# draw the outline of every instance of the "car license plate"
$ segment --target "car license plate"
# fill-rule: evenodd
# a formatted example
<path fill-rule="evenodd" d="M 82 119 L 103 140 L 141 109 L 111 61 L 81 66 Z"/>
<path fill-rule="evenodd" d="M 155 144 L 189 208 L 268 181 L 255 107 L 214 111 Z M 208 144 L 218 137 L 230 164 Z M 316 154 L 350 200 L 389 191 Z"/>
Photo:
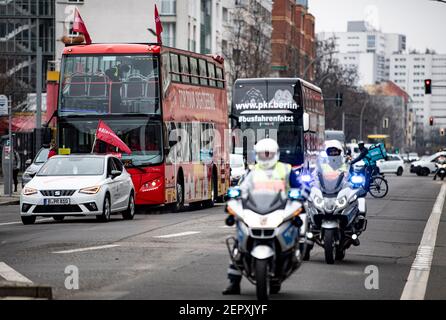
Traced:
<path fill-rule="evenodd" d="M 47 205 L 69 205 L 70 203 L 70 199 L 68 198 L 52 198 L 48 199 L 44 199 L 44 204 Z"/>

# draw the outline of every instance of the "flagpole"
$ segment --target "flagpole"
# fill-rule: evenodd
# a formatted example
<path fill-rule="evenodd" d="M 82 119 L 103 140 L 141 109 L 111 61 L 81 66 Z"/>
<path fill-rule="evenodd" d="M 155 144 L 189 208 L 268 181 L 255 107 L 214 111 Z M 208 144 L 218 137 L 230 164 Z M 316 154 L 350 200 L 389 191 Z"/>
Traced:
<path fill-rule="evenodd" d="M 92 148 L 91 153 L 92 154 L 94 150 L 97 138 L 96 134 L 95 132 L 95 137 Z"/>

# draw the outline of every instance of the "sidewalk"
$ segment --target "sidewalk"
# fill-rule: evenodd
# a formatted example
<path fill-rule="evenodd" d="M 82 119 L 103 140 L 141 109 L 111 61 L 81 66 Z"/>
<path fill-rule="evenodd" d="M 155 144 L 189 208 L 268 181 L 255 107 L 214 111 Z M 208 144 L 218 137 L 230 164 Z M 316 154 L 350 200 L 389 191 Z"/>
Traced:
<path fill-rule="evenodd" d="M 0 181 L 0 206 L 5 205 L 10 205 L 19 204 L 19 199 L 21 190 L 22 190 L 21 182 L 19 179 L 19 183 L 17 188 L 17 192 L 13 192 L 10 198 L 9 196 L 4 194 L 4 186 L 3 181 Z"/>

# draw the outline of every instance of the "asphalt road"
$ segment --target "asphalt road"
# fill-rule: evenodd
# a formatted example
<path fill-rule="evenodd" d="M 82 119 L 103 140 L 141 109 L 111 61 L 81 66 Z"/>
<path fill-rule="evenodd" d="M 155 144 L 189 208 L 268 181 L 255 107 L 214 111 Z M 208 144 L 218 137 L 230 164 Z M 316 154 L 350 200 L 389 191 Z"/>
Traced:
<path fill-rule="evenodd" d="M 255 299 L 255 287 L 245 280 L 242 284 L 242 296 L 221 296 L 221 291 L 226 285 L 226 269 L 229 260 L 224 242 L 226 237 L 233 234 L 234 229 L 224 226 L 225 215 L 221 205 L 213 208 L 181 213 L 140 214 L 132 221 L 124 221 L 118 215 L 109 223 L 99 223 L 93 218 L 68 218 L 61 223 L 47 219 L 30 226 L 23 226 L 20 221 L 18 206 L 0 206 L 0 260 L 35 283 L 52 285 L 55 299 Z M 408 174 L 401 177 L 388 175 L 390 191 L 386 198 L 380 200 L 367 197 L 369 223 L 367 231 L 360 237 L 361 245 L 348 250 L 345 261 L 332 265 L 325 264 L 321 248 L 314 250 L 310 261 L 304 263 L 296 273 L 285 282 L 280 293 L 271 298 L 276 299 L 400 299 L 426 225 L 443 182 L 432 181 L 432 177 L 418 177 Z M 444 212 L 439 226 L 433 261 L 426 292 L 426 299 L 446 299 L 446 216 Z M 65 288 L 66 266 L 76 266 L 79 271 L 79 290 L 69 290 Z M 366 266 L 376 266 L 379 273 L 379 289 L 366 289 Z M 75 250 L 100 246 L 94 250 L 82 251 Z"/>

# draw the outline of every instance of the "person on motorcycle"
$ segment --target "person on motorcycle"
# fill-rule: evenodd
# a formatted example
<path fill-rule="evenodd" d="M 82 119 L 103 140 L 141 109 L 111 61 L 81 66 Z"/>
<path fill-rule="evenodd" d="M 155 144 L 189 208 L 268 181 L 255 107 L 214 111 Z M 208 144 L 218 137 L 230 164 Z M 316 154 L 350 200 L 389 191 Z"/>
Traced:
<path fill-rule="evenodd" d="M 325 154 L 319 158 L 320 160 L 325 159 L 321 164 L 321 168 L 325 171 L 331 171 L 338 170 L 342 171 L 346 173 L 348 170 L 347 162 L 346 164 L 345 159 L 344 150 L 342 144 L 337 140 L 329 140 L 324 143 L 324 150 Z"/>
<path fill-rule="evenodd" d="M 436 164 L 438 164 L 442 165 L 446 163 L 446 158 L 445 156 L 441 156 L 437 159 Z M 435 172 L 433 179 L 433 180 L 437 180 L 436 179 L 439 172 L 438 168 Z"/>
<path fill-rule="evenodd" d="M 250 170 L 241 183 L 240 187 L 242 195 L 247 194 L 249 190 L 256 189 L 264 189 L 271 190 L 275 192 L 288 192 L 290 185 L 291 165 L 283 163 L 279 161 L 279 146 L 275 140 L 268 138 L 258 141 L 254 148 L 256 160 L 256 164 L 252 170 Z M 223 291 L 223 295 L 231 295 L 240 294 L 240 286 L 242 275 L 240 271 L 230 262 L 230 263 L 227 273 L 229 281 L 228 287 Z"/>

